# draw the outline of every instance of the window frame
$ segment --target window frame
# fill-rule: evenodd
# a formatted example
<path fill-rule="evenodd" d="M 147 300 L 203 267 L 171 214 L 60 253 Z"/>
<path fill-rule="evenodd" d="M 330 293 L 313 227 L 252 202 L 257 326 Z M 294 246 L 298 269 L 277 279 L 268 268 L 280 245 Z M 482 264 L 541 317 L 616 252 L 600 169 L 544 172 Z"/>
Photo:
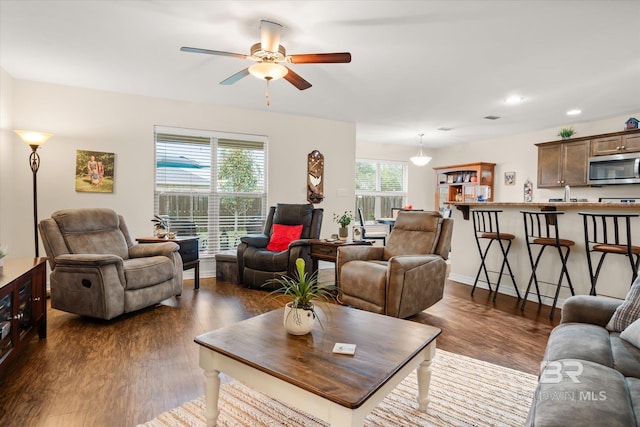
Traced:
<path fill-rule="evenodd" d="M 263 135 L 236 133 L 198 129 L 183 128 L 155 125 L 154 130 L 154 214 L 159 214 L 160 207 L 159 202 L 161 195 L 201 195 L 207 197 L 206 242 L 201 239 L 201 258 L 213 258 L 216 253 L 229 249 L 221 246 L 223 244 L 221 240 L 222 236 L 221 228 L 224 224 L 220 213 L 220 200 L 226 196 L 242 195 L 259 198 L 261 206 L 258 220 L 261 225 L 266 221 L 268 193 L 268 137 Z M 184 191 L 158 191 L 158 153 L 157 149 L 158 135 L 173 135 L 181 137 L 209 138 L 208 146 L 211 152 L 210 165 L 209 188 L 208 192 Z M 245 192 L 226 192 L 218 189 L 218 152 L 220 140 L 227 141 L 244 141 L 262 144 L 263 155 L 262 164 L 259 165 L 262 170 L 261 176 L 263 180 L 263 191 Z M 181 216 L 178 220 L 185 220 Z M 212 245 L 207 244 L 214 241 Z"/>
<path fill-rule="evenodd" d="M 385 212 L 382 212 L 382 206 L 381 197 L 402 197 L 402 206 L 405 206 L 408 195 L 408 162 L 402 161 L 387 160 L 363 158 L 356 158 L 356 171 L 358 163 L 371 163 L 375 165 L 376 174 L 375 183 L 375 190 L 357 190 L 357 175 L 356 182 L 355 197 L 356 196 L 355 206 L 356 212 L 359 206 L 359 197 L 374 197 L 375 201 L 374 216 L 378 218 L 384 217 Z M 381 188 L 382 181 L 381 170 L 382 165 L 398 165 L 402 166 L 403 173 L 402 182 L 402 191 L 382 191 Z M 365 212 L 363 221 L 367 221 Z"/>

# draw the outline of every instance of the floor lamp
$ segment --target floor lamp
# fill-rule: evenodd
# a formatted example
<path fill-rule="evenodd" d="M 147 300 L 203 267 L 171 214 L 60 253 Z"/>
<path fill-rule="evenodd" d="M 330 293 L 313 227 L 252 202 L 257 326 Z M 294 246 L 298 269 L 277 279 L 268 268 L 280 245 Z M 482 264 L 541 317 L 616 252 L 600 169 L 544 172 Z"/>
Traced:
<path fill-rule="evenodd" d="M 36 150 L 49 139 L 53 135 L 46 133 L 37 132 L 22 130 L 16 130 L 14 131 L 22 140 L 22 141 L 31 147 L 32 151 L 29 157 L 29 161 L 33 176 L 33 209 L 34 231 L 35 252 L 35 256 L 39 258 L 38 230 L 37 199 L 37 174 L 40 163 L 40 158 Z"/>

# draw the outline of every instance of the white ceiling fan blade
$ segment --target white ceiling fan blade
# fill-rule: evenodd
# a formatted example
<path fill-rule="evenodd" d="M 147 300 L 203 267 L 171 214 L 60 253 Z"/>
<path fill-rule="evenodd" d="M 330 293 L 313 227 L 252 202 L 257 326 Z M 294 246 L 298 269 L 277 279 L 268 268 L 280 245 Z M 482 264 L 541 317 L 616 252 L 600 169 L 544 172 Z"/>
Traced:
<path fill-rule="evenodd" d="M 280 44 L 280 37 L 283 26 L 280 24 L 265 20 L 261 20 L 260 28 L 261 32 L 261 47 L 263 51 L 272 52 L 277 52 Z"/>

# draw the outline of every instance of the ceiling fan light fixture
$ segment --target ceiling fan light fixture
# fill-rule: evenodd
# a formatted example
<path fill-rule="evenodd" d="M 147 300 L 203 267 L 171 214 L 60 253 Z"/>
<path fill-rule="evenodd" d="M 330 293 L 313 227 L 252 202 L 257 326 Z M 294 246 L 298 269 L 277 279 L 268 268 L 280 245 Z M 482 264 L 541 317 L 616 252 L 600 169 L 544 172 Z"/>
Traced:
<path fill-rule="evenodd" d="M 427 156 L 423 154 L 422 147 L 422 138 L 424 134 L 420 133 L 419 135 L 420 139 L 420 147 L 418 155 L 411 157 L 410 160 L 414 165 L 419 166 L 424 166 L 429 163 L 432 159 L 432 157 Z"/>
<path fill-rule="evenodd" d="M 266 80 L 276 80 L 285 76 L 288 72 L 288 68 L 282 65 L 277 63 L 265 62 L 260 62 L 255 64 L 254 64 L 249 67 L 249 73 L 255 77 Z"/>

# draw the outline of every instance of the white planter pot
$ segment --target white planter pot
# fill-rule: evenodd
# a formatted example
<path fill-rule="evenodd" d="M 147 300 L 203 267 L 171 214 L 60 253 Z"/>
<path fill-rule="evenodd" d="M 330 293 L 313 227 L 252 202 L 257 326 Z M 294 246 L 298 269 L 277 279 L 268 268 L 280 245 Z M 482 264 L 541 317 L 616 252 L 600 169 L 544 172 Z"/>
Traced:
<path fill-rule="evenodd" d="M 294 309 L 291 307 L 292 303 L 290 302 L 285 306 L 283 323 L 287 332 L 293 335 L 304 335 L 310 333 L 315 324 L 315 317 L 313 312 L 309 310 L 299 309 Z"/>

